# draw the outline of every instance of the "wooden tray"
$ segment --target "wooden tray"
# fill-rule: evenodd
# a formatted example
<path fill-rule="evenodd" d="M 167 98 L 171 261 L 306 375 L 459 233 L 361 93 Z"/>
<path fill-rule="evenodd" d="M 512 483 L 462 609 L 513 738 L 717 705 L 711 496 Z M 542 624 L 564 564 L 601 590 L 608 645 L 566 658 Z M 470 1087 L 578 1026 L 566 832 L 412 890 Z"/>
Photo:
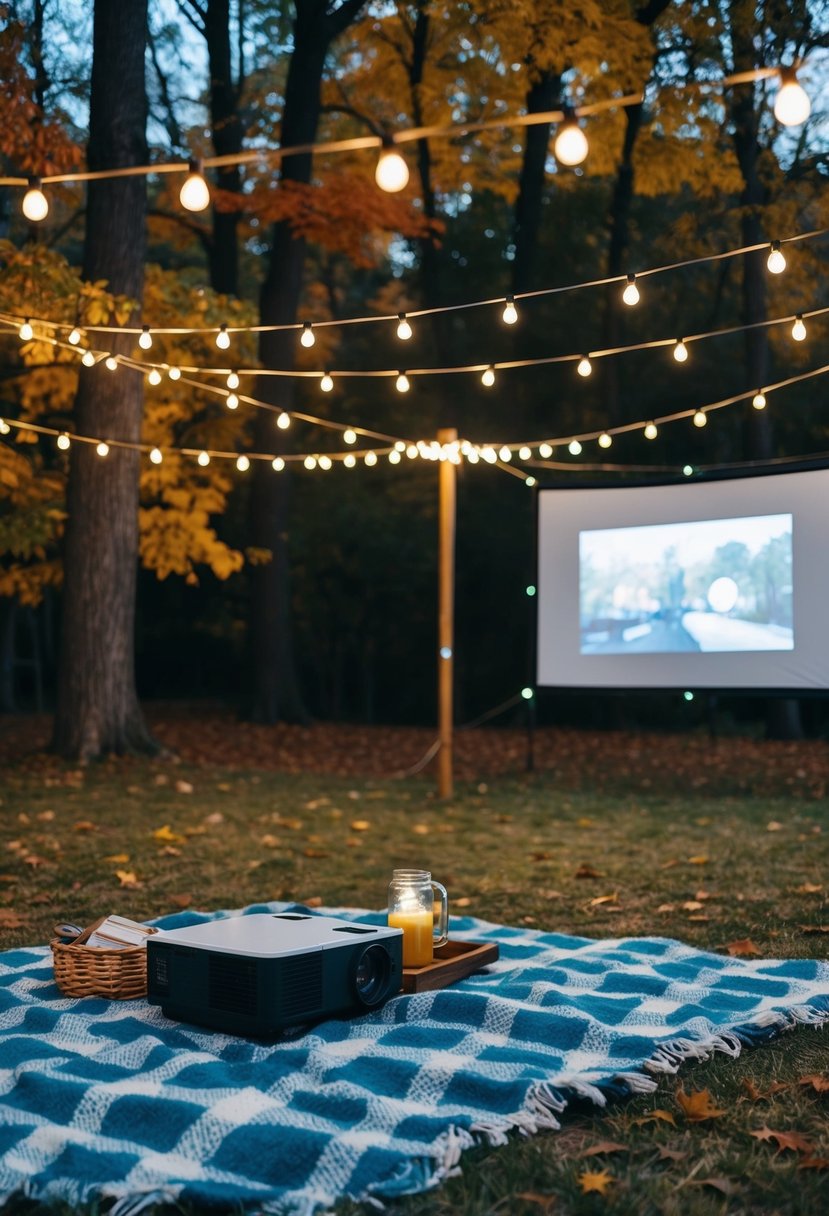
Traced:
<path fill-rule="evenodd" d="M 420 968 L 404 968 L 401 992 L 412 993 L 441 989 L 468 976 L 496 960 L 499 955 L 498 944 L 493 942 L 475 942 L 453 939 L 435 949 L 433 962 Z"/>

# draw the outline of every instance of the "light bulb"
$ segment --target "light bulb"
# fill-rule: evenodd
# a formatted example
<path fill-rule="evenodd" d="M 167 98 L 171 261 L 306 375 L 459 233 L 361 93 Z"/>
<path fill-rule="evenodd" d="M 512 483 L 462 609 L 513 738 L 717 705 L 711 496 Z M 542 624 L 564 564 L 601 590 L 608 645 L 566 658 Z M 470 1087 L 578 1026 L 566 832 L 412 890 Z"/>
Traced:
<path fill-rule="evenodd" d="M 603 432 L 598 438 L 598 444 L 601 448 L 606 449 L 612 445 L 612 438 L 609 433 Z"/>
<path fill-rule="evenodd" d="M 215 343 L 218 348 L 224 350 L 229 348 L 230 344 L 230 335 L 228 334 L 226 324 L 222 324 L 215 338 Z"/>
<path fill-rule="evenodd" d="M 343 458 L 343 463 L 346 468 L 351 468 L 355 467 L 356 463 L 356 458 L 353 453 L 349 453 Z"/>
<path fill-rule="evenodd" d="M 683 364 L 688 358 L 688 350 L 684 340 L 680 339 L 675 342 L 673 349 L 673 356 L 676 361 Z"/>
<path fill-rule="evenodd" d="M 406 446 L 405 441 L 397 440 L 394 444 L 394 449 L 400 453 L 405 452 Z"/>
<path fill-rule="evenodd" d="M 767 401 L 766 397 L 761 389 L 758 389 L 752 400 L 752 404 L 753 408 L 759 411 L 765 408 Z"/>
<path fill-rule="evenodd" d="M 68 335 L 68 342 L 72 345 L 77 345 L 80 343 L 82 335 L 80 330 L 75 326 Z"/>
<path fill-rule="evenodd" d="M 289 428 L 291 424 L 291 418 L 289 414 L 283 411 L 277 418 L 277 425 L 280 429 L 285 430 Z"/>
<path fill-rule="evenodd" d="M 236 461 L 236 467 L 238 471 L 243 472 L 247 471 L 250 467 L 250 460 L 248 456 L 244 454 L 240 454 Z"/>
<path fill-rule="evenodd" d="M 321 455 L 319 458 L 319 466 L 322 470 L 327 471 L 332 468 L 332 461 L 330 457 L 326 455 Z"/>
<path fill-rule="evenodd" d="M 592 365 L 588 357 L 583 356 L 580 360 L 577 366 L 577 371 L 580 376 L 584 378 L 589 377 L 592 372 Z"/>
<path fill-rule="evenodd" d="M 499 459 L 503 462 L 509 462 L 512 457 L 512 450 L 507 446 L 505 445 L 500 448 L 498 455 Z"/>
<path fill-rule="evenodd" d="M 5 435 L 9 434 L 11 429 L 10 427 L 3 418 L 0 418 L 0 434 Z"/>
<path fill-rule="evenodd" d="M 565 119 L 559 130 L 554 143 L 554 154 L 559 163 L 569 167 L 577 166 L 585 160 L 588 152 L 588 142 L 586 136 L 576 120 L 575 113 L 571 107 L 564 107 Z"/>
<path fill-rule="evenodd" d="M 309 455 L 305 457 L 303 463 L 305 468 L 310 471 L 317 467 L 317 461 L 314 455 Z"/>
<path fill-rule="evenodd" d="M 543 443 L 539 445 L 538 451 L 539 455 L 542 459 L 549 459 L 553 454 L 554 449 L 549 443 Z"/>
<path fill-rule="evenodd" d="M 334 387 L 334 381 L 331 375 L 327 372 L 323 374 L 320 380 L 320 390 L 327 393 L 332 391 Z"/>
<path fill-rule="evenodd" d="M 379 157 L 375 171 L 376 184 L 385 192 L 394 193 L 398 192 L 405 188 L 409 179 L 409 173 L 407 165 L 401 154 L 396 149 L 392 140 L 389 136 L 383 140 L 383 147 Z"/>
<path fill-rule="evenodd" d="M 309 348 L 315 345 L 316 339 L 310 322 L 304 322 L 300 338 L 300 342 L 303 347 Z"/>
<path fill-rule="evenodd" d="M 285 467 L 285 462 L 283 458 L 277 455 L 272 462 L 272 467 L 274 471 L 279 472 L 283 471 Z"/>
<path fill-rule="evenodd" d="M 784 126 L 795 126 L 804 123 L 809 116 L 811 108 L 809 98 L 802 86 L 798 83 L 794 69 L 790 68 L 780 68 L 781 86 L 777 94 L 774 105 L 774 114 L 778 121 Z"/>
<path fill-rule="evenodd" d="M 149 327 L 145 325 L 138 339 L 138 344 L 142 349 L 147 350 L 151 348 L 153 343 L 153 340 L 149 330 Z"/>
<path fill-rule="evenodd" d="M 57 446 L 60 450 L 65 451 L 69 449 L 71 443 L 69 435 L 65 433 L 58 435 L 56 442 Z"/>
<path fill-rule="evenodd" d="M 518 319 L 518 313 L 512 296 L 506 296 L 505 304 L 502 315 L 502 319 L 505 324 L 512 325 L 516 323 Z"/>
<path fill-rule="evenodd" d="M 148 375 L 148 381 L 150 385 L 156 386 L 161 383 L 162 377 L 160 371 L 156 368 L 152 368 Z"/>
<path fill-rule="evenodd" d="M 149 458 L 152 463 L 159 466 L 163 460 L 163 455 L 161 451 L 158 447 L 154 447 L 149 454 Z"/>
<path fill-rule="evenodd" d="M 651 440 L 656 439 L 658 432 L 657 426 L 653 422 L 649 422 L 644 428 L 644 435 L 646 439 Z"/>
<path fill-rule="evenodd" d="M 525 461 L 531 459 L 532 455 L 531 448 L 525 445 L 520 448 L 518 454 L 520 460 Z"/>
<path fill-rule="evenodd" d="M 697 410 L 693 416 L 693 422 L 696 427 L 701 428 L 707 425 L 707 415 L 701 410 Z"/>
<path fill-rule="evenodd" d="M 203 166 L 200 160 L 194 159 L 189 162 L 189 173 L 180 190 L 180 202 L 185 209 L 194 212 L 202 211 L 209 205 L 210 195 L 208 186 L 203 175 Z"/>
<path fill-rule="evenodd" d="M 686 464 L 683 468 L 682 472 L 686 476 L 691 476 L 694 471 L 693 466 Z"/>
<path fill-rule="evenodd" d="M 21 341 L 28 341 L 32 339 L 34 332 L 30 321 L 27 318 L 21 325 L 18 332 L 18 335 Z"/>
<path fill-rule="evenodd" d="M 398 313 L 397 337 L 401 340 L 409 340 L 412 336 L 413 331 L 405 313 Z"/>
<path fill-rule="evenodd" d="M 496 463 L 498 458 L 495 449 L 488 445 L 481 449 L 481 456 L 487 463 L 494 464 Z"/>
<path fill-rule="evenodd" d="M 495 381 L 495 373 L 494 369 L 491 365 L 482 373 L 481 380 L 482 384 L 486 387 L 491 387 Z"/>
<path fill-rule="evenodd" d="M 401 456 L 399 452 L 394 448 L 388 455 L 389 463 L 394 464 L 399 464 L 401 460 Z"/>
<path fill-rule="evenodd" d="M 238 388 L 240 383 L 240 379 L 238 375 L 235 371 L 231 371 L 228 375 L 226 382 L 227 388 L 233 390 Z"/>
<path fill-rule="evenodd" d="M 781 248 L 779 241 L 773 241 L 770 247 L 770 252 L 767 259 L 767 267 L 770 273 L 775 274 L 780 274 L 786 269 L 786 260 Z"/>
<path fill-rule="evenodd" d="M 226 407 L 231 410 L 238 408 L 239 403 L 239 399 L 236 394 L 231 392 L 226 396 Z"/>
<path fill-rule="evenodd" d="M 532 476 L 527 476 L 525 479 L 525 485 L 530 488 L 534 487 L 537 483 L 536 484 L 536 479 Z"/>
<path fill-rule="evenodd" d="M 466 457 L 468 462 L 474 465 L 478 463 L 480 458 L 478 450 L 475 448 L 471 448 L 468 452 Z"/>
<path fill-rule="evenodd" d="M 92 367 L 95 363 L 95 356 L 91 350 L 86 350 L 83 355 L 81 362 L 86 367 Z"/>
<path fill-rule="evenodd" d="M 625 304 L 629 306 L 634 306 L 640 301 L 640 293 L 635 280 L 635 275 L 629 274 L 627 277 L 627 282 L 622 295 L 622 299 Z"/>
<path fill-rule="evenodd" d="M 181 377 L 181 370 L 176 366 L 170 366 L 168 369 L 168 374 L 170 379 L 174 381 L 178 381 Z"/>
<path fill-rule="evenodd" d="M 96 449 L 97 454 L 102 458 L 107 456 L 109 452 L 109 446 L 106 442 L 102 441 L 97 444 Z"/>
<path fill-rule="evenodd" d="M 396 380 L 396 387 L 398 392 L 405 393 L 409 391 L 410 385 L 408 378 L 404 372 L 400 372 Z"/>
<path fill-rule="evenodd" d="M 805 340 L 807 333 L 806 327 L 801 314 L 797 314 L 791 333 L 792 337 L 795 341 L 801 341 Z"/>
<path fill-rule="evenodd" d="M 357 435 L 353 429 L 349 428 L 343 432 L 343 441 L 347 444 L 352 444 L 356 443 Z"/>
<path fill-rule="evenodd" d="M 209 465 L 210 461 L 210 457 L 207 451 L 203 450 L 198 453 L 197 462 L 201 467 L 205 467 Z"/>
<path fill-rule="evenodd" d="M 28 188 L 22 200 L 22 210 L 25 217 L 32 222 L 40 222 L 48 215 L 49 206 L 48 201 L 41 187 L 41 179 L 37 177 L 30 177 L 28 181 Z"/>
<path fill-rule="evenodd" d="M 409 459 L 415 459 L 418 457 L 419 453 L 417 446 L 414 444 L 409 444 L 406 449 L 406 454 Z"/>
<path fill-rule="evenodd" d="M 576 438 L 568 444 L 568 450 L 571 455 L 578 456 L 582 451 L 582 445 Z"/>
<path fill-rule="evenodd" d="M 364 458 L 364 463 L 368 466 L 375 466 L 377 463 L 377 457 L 376 453 L 372 451 L 368 451 Z"/>
<path fill-rule="evenodd" d="M 117 370 L 118 366 L 118 361 L 116 357 L 110 355 L 106 358 L 105 363 L 105 367 L 109 370 L 113 372 Z"/>

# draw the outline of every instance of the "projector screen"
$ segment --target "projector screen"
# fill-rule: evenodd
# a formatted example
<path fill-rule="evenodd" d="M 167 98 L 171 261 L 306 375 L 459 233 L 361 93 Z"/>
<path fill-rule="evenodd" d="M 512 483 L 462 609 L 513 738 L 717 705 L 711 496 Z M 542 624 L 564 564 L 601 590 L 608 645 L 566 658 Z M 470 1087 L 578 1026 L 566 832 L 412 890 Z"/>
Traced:
<path fill-rule="evenodd" d="M 825 521 L 829 496 L 829 469 L 717 479 L 691 483 L 600 488 L 541 489 L 538 493 L 537 684 L 552 687 L 813 690 L 829 688 L 829 546 Z"/>

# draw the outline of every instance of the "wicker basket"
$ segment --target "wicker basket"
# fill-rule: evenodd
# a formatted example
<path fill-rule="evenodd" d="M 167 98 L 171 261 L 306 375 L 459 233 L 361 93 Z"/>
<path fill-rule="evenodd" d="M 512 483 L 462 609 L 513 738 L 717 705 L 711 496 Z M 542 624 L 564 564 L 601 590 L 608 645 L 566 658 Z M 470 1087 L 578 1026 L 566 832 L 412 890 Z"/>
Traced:
<path fill-rule="evenodd" d="M 102 917 L 69 943 L 56 938 L 51 941 L 55 980 L 62 993 L 68 997 L 80 997 L 95 996 L 113 1000 L 145 997 L 147 991 L 146 964 L 146 947 L 129 946 L 121 949 L 86 946 L 86 940 L 107 917 Z"/>

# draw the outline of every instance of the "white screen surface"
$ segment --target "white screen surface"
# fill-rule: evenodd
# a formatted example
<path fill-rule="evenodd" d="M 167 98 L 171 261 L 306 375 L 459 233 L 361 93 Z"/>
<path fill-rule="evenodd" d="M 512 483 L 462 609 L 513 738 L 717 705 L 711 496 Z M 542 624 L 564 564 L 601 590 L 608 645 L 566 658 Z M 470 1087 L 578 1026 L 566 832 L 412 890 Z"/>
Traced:
<path fill-rule="evenodd" d="M 540 686 L 615 688 L 829 689 L 829 530 L 825 523 L 829 498 L 829 469 L 800 472 L 671 485 L 598 489 L 543 489 L 538 494 L 538 592 L 537 681 Z"/>

